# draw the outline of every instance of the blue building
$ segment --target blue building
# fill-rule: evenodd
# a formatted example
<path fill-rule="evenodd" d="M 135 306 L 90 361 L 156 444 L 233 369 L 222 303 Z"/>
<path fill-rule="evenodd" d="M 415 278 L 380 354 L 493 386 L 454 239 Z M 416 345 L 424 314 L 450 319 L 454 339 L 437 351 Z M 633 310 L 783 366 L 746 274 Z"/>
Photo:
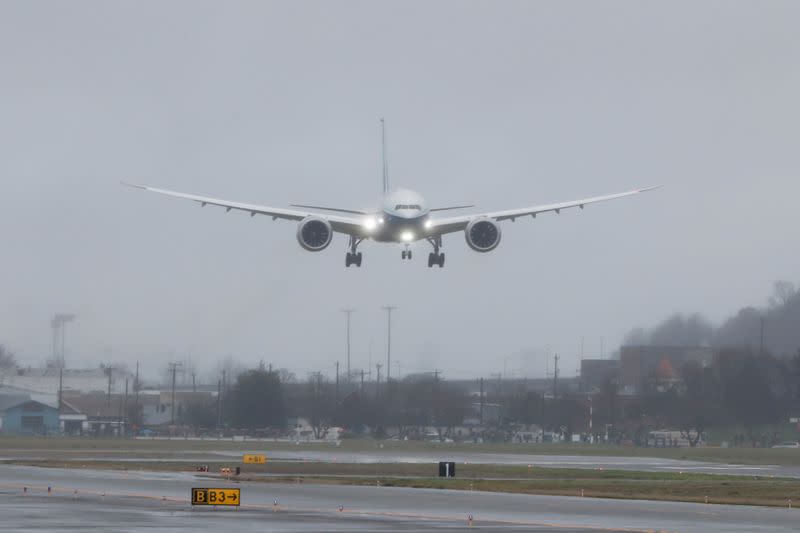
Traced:
<path fill-rule="evenodd" d="M 0 413 L 2 420 L 0 427 L 3 433 L 20 434 L 51 434 L 60 432 L 58 407 L 48 405 L 38 401 L 27 399 L 4 407 Z"/>

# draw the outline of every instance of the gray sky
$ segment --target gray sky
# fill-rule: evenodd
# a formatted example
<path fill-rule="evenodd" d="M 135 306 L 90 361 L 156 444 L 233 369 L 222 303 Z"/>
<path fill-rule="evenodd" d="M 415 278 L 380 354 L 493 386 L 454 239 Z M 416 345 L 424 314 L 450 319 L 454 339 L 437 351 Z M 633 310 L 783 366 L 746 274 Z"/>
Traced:
<path fill-rule="evenodd" d="M 43 361 L 50 352 L 49 316 L 60 310 L 80 315 L 68 330 L 68 364 L 138 359 L 154 372 L 172 356 L 189 354 L 208 371 L 226 354 L 251 364 L 262 358 L 300 374 L 344 360 L 344 306 L 353 306 L 353 366 L 365 366 L 371 338 L 374 364 L 385 352 L 384 303 L 396 303 L 394 352 L 403 372 L 442 368 L 450 378 L 497 372 L 507 355 L 507 371 L 543 374 L 546 348 L 561 353 L 564 375 L 574 374 L 582 335 L 589 355 L 598 354 L 603 336 L 609 353 L 631 327 L 652 325 L 673 311 L 700 311 L 716 322 L 745 304 L 765 302 L 774 279 L 797 279 L 800 177 L 800 35 L 798 2 L 149 2 L 0 2 L 0 295 L 0 339 L 28 363 Z M 666 188 L 634 198 L 503 225 L 503 243 L 491 254 L 476 254 L 466 247 L 462 233 L 445 237 L 446 269 L 426 268 L 427 246 L 419 245 L 413 262 L 401 261 L 398 246 L 363 244 L 364 268 L 344 269 L 346 238 L 338 235 L 327 251 L 307 254 L 295 242 L 296 224 L 212 209 L 119 186 L 121 180 L 281 207 L 293 202 L 363 207 L 376 205 L 380 167 L 377 117 L 387 118 L 391 182 L 420 190 L 433 205 L 473 202 L 486 210 L 566 200 L 658 183 Z"/>

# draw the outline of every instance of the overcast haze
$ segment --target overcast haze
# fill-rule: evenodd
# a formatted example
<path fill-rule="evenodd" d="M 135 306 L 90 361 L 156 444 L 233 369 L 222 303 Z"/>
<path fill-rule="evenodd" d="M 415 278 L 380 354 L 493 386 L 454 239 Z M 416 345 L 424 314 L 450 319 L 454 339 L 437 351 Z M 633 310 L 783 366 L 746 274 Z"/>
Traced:
<path fill-rule="evenodd" d="M 574 375 L 582 336 L 589 356 L 615 349 L 632 326 L 651 326 L 674 311 L 700 312 L 717 323 L 743 305 L 765 303 L 774 280 L 800 278 L 797 242 L 800 159 L 800 5 L 796 2 L 127 2 L 0 2 L 0 294 L 0 338 L 24 363 L 37 364 L 49 357 L 51 314 L 69 311 L 79 316 L 67 329 L 67 365 L 139 359 L 152 375 L 171 358 L 190 354 L 203 371 L 228 354 L 250 365 L 262 359 L 299 373 L 317 368 L 332 373 L 335 360 L 345 361 L 343 307 L 353 306 L 353 367 L 365 366 L 371 338 L 374 363 L 385 356 L 385 303 L 395 304 L 394 354 L 404 373 L 441 368 L 447 377 L 478 376 L 501 370 L 505 356 L 509 373 L 544 374 L 546 353 L 560 352 L 565 375 Z M 376 206 L 380 184 L 379 115 L 387 119 L 391 184 L 418 189 L 432 205 L 472 203 L 485 210 L 536 205 L 664 183 L 659 191 L 578 210 L 503 223 L 503 241 L 492 254 L 469 251 L 460 232 L 445 237 L 446 268 L 427 269 L 428 244 L 417 243 L 414 261 L 400 261 L 400 246 L 364 243 L 364 267 L 345 269 L 346 237 L 337 234 L 328 250 L 315 254 L 302 251 L 295 238 L 296 224 L 212 208 L 122 187 L 119 180 L 273 206 L 308 203 L 357 208 Z"/>

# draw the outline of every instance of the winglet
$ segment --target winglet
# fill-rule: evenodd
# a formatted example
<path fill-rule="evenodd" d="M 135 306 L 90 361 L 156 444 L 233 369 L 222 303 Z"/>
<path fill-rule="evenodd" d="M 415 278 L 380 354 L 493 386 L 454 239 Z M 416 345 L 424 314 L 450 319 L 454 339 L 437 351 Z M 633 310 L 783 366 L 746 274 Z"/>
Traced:
<path fill-rule="evenodd" d="M 134 184 L 129 183 L 124 181 L 120 181 L 120 184 L 126 186 L 143 190 L 147 190 L 147 187 L 145 186 Z"/>
<path fill-rule="evenodd" d="M 658 184 L 660 185 L 651 186 L 638 189 L 637 193 L 638 192 L 645 192 L 661 188 L 662 186 L 663 188 L 663 184 Z"/>

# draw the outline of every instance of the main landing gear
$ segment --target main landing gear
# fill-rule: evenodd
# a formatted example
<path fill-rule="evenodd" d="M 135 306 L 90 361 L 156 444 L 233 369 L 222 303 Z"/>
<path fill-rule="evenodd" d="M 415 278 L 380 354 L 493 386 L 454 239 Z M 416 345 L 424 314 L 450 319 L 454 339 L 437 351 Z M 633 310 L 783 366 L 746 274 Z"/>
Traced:
<path fill-rule="evenodd" d="M 412 252 L 406 244 L 406 248 L 402 251 L 401 256 L 403 260 L 411 260 L 412 258 Z"/>
<path fill-rule="evenodd" d="M 428 267 L 430 268 L 437 264 L 440 269 L 444 266 L 445 260 L 445 254 L 440 252 L 439 250 L 442 245 L 441 236 L 437 236 L 433 237 L 429 237 L 428 240 L 434 248 L 434 252 L 430 253 L 428 259 Z"/>
<path fill-rule="evenodd" d="M 346 259 L 345 263 L 346 267 L 350 267 L 352 265 L 359 267 L 361 267 L 362 261 L 362 253 L 357 252 L 357 247 L 363 239 L 358 239 L 351 235 L 349 245 L 350 251 L 348 251 L 346 255 Z"/>

